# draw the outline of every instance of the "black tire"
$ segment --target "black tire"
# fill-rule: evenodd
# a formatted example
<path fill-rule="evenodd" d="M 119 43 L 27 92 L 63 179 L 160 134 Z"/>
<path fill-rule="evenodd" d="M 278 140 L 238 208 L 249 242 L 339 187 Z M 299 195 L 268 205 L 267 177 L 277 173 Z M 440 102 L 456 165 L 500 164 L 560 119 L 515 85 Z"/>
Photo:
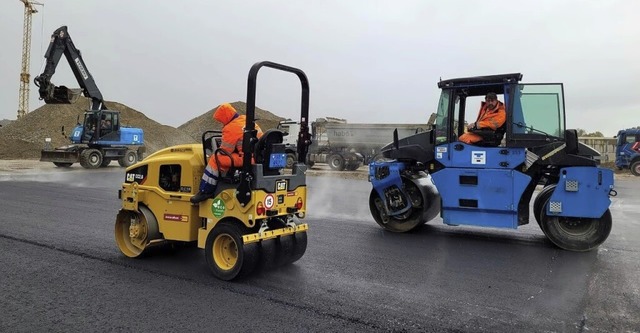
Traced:
<path fill-rule="evenodd" d="M 295 154 L 291 153 L 287 153 L 286 158 L 286 168 L 292 168 L 296 161 L 296 157 Z"/>
<path fill-rule="evenodd" d="M 81 166 L 88 169 L 98 169 L 101 165 L 103 160 L 103 156 L 101 152 L 97 149 L 87 149 L 82 151 L 79 158 Z"/>
<path fill-rule="evenodd" d="M 327 162 L 332 170 L 339 171 L 343 171 L 345 167 L 345 163 L 344 159 L 341 155 L 337 154 L 333 154 L 328 157 Z"/>
<path fill-rule="evenodd" d="M 259 255 L 257 243 L 243 244 L 241 228 L 230 222 L 222 222 L 216 225 L 207 237 L 205 247 L 205 258 L 208 265 L 214 276 L 222 280 L 228 281 L 245 276 L 252 272 L 255 268 Z"/>
<path fill-rule="evenodd" d="M 542 227 L 541 222 L 541 217 L 542 211 L 547 206 L 542 205 L 547 202 L 558 184 L 554 184 L 545 187 L 539 192 L 534 201 L 533 208 L 533 213 L 536 221 L 538 225 Z"/>
<path fill-rule="evenodd" d="M 104 158 L 103 156 L 103 160 L 100 166 L 101 167 L 105 167 L 109 166 L 110 162 L 111 164 L 111 159 L 107 158 Z"/>
<path fill-rule="evenodd" d="M 636 160 L 638 161 L 634 161 L 630 166 L 630 170 L 632 174 L 636 176 L 640 176 L 640 160 Z"/>
<path fill-rule="evenodd" d="M 122 167 L 128 167 L 138 162 L 138 155 L 136 151 L 132 150 L 127 150 L 124 156 L 120 157 L 118 160 L 119 165 Z"/>
<path fill-rule="evenodd" d="M 57 167 L 63 168 L 67 168 L 71 167 L 73 163 L 54 162 L 52 163 Z"/>
<path fill-rule="evenodd" d="M 608 208 L 600 218 L 580 218 L 553 216 L 547 215 L 546 210 L 542 210 L 541 221 L 545 234 L 552 243 L 561 248 L 566 250 L 584 252 L 596 248 L 606 240 L 611 232 L 612 224 L 612 217 Z M 549 200 L 543 205 L 546 206 Z"/>

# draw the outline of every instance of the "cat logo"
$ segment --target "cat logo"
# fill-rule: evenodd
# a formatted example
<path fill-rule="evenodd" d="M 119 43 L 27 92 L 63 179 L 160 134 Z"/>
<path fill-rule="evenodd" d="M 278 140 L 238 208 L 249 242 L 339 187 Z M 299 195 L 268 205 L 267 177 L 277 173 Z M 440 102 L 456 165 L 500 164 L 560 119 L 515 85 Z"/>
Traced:
<path fill-rule="evenodd" d="M 286 190 L 287 186 L 287 184 L 286 180 L 282 180 L 284 181 L 278 181 L 276 184 L 276 191 L 282 191 Z"/>

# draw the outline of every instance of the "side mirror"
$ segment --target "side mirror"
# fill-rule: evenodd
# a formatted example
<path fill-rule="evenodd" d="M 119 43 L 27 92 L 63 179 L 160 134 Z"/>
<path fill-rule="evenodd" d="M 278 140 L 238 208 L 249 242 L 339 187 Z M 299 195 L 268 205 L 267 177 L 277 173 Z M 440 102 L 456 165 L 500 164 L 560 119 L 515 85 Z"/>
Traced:
<path fill-rule="evenodd" d="M 579 144 L 578 139 L 577 130 L 573 129 L 568 129 L 570 130 L 565 130 L 565 141 L 566 145 L 565 152 L 568 154 L 578 154 L 579 148 Z"/>

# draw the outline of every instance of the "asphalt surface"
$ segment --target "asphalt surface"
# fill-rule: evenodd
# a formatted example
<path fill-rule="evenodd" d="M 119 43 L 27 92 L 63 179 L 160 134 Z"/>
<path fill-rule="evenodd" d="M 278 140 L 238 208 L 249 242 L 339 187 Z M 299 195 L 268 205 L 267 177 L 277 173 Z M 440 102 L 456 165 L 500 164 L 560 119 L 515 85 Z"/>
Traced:
<path fill-rule="evenodd" d="M 640 196 L 640 179 L 627 178 L 616 181 L 618 196 L 612 200 L 613 230 L 607 241 L 597 250 L 578 254 L 557 249 L 545 239 L 535 222 L 515 230 L 503 230 L 444 226 L 439 217 L 413 233 L 395 234 L 381 230 L 369 215 L 367 201 L 371 185 L 366 181 L 317 176 L 308 176 L 309 190 L 308 217 L 304 220 L 310 224 L 308 252 L 295 264 L 235 282 L 217 281 L 206 268 L 202 250 L 193 247 L 163 248 L 142 259 L 128 259 L 119 253 L 113 238 L 114 219 L 119 208 L 117 192 L 125 173 L 114 166 L 102 170 L 56 169 L 0 172 L 0 332 L 84 331 L 190 331 L 201 332 L 306 331 L 531 332 L 636 332 L 640 331 Z"/>

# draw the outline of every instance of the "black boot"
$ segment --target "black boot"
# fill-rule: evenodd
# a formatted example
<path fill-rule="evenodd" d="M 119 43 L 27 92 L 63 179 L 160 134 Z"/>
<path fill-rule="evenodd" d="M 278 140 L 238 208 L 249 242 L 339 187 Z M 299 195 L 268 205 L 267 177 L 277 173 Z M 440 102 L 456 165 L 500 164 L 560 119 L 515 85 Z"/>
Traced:
<path fill-rule="evenodd" d="M 199 192 L 190 198 L 190 202 L 194 204 L 199 203 L 207 199 L 215 197 L 214 196 L 214 192 L 207 192 L 201 191 Z"/>

